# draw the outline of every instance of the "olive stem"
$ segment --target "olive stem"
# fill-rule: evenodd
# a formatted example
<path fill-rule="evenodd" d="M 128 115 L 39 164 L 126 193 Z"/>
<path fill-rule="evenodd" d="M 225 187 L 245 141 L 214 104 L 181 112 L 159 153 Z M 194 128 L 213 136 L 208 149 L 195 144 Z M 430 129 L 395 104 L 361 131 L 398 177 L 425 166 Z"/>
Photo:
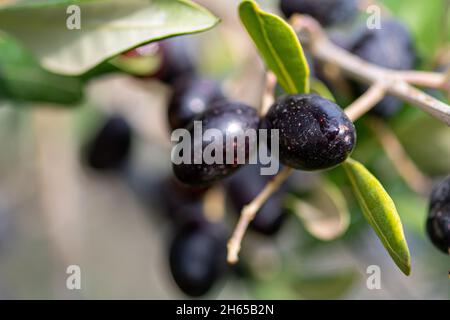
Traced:
<path fill-rule="evenodd" d="M 392 95 L 417 107 L 450 126 L 450 106 L 426 93 L 412 86 L 401 77 L 405 72 L 381 67 L 370 63 L 345 50 L 334 44 L 328 39 L 319 23 L 309 16 L 295 15 L 291 18 L 291 24 L 296 32 L 305 33 L 300 35 L 303 43 L 308 46 L 313 56 L 317 59 L 325 63 L 330 63 L 339 67 L 343 73 L 355 80 L 371 85 L 379 82 L 383 83 L 386 93 Z"/>
<path fill-rule="evenodd" d="M 232 236 L 228 242 L 227 246 L 228 250 L 227 261 L 231 264 L 235 264 L 238 260 L 238 255 L 241 248 L 241 242 L 250 223 L 254 218 L 259 210 L 272 194 L 277 191 L 290 175 L 293 169 L 289 167 L 284 167 L 281 172 L 276 175 L 252 201 L 242 209 L 240 217 Z"/>
<path fill-rule="evenodd" d="M 421 86 L 430 88 L 446 90 L 450 90 L 450 79 L 444 74 L 436 72 L 416 71 L 410 70 L 412 71 L 396 71 L 396 76 L 402 80 L 409 83 L 409 84 Z"/>
<path fill-rule="evenodd" d="M 270 71 L 268 71 L 266 77 L 266 83 L 261 106 L 260 111 L 260 115 L 263 116 L 267 113 L 271 106 L 274 102 L 274 93 L 277 81 L 277 79 L 274 73 Z"/>
<path fill-rule="evenodd" d="M 385 97 L 385 89 L 382 83 L 376 83 L 371 87 L 362 95 L 345 109 L 345 112 L 349 119 L 353 122 L 369 111 L 380 101 Z"/>
<path fill-rule="evenodd" d="M 372 117 L 368 122 L 369 126 L 398 173 L 410 188 L 414 191 L 425 196 L 429 191 L 432 184 L 429 178 L 424 175 L 417 167 L 410 157 L 408 155 L 396 136 L 388 126 L 382 121 L 374 117 Z"/>

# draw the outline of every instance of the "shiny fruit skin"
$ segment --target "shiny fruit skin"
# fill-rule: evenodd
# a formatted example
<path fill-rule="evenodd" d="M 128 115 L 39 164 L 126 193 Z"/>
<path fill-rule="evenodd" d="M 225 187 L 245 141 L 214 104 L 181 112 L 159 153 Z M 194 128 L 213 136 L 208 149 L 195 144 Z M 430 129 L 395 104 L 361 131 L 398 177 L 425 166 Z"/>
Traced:
<path fill-rule="evenodd" d="M 118 169 L 126 162 L 129 157 L 132 145 L 132 129 L 127 121 L 122 116 L 111 116 L 100 129 L 88 145 L 86 155 L 87 164 L 92 168 L 98 170 L 105 170 Z"/>
<path fill-rule="evenodd" d="M 168 117 L 170 128 L 173 130 L 180 128 L 184 128 L 190 124 L 194 119 L 209 108 L 216 102 L 225 99 L 224 95 L 218 83 L 208 79 L 198 77 L 186 76 L 180 78 L 174 83 L 172 95 L 169 104 L 168 113 Z"/>
<path fill-rule="evenodd" d="M 220 131 L 222 137 L 223 143 L 221 147 L 224 153 L 223 157 L 224 163 L 220 164 L 207 164 L 203 160 L 201 164 L 194 164 L 194 126 L 193 122 L 187 129 L 191 135 L 191 163 L 173 164 L 173 170 L 176 177 L 179 181 L 187 185 L 194 186 L 207 186 L 232 174 L 243 165 L 236 162 L 231 163 L 226 163 L 226 156 L 227 152 L 232 152 L 236 155 L 238 149 L 244 148 L 245 157 L 246 163 L 250 155 L 256 148 L 257 141 L 250 141 L 246 140 L 245 146 L 234 146 L 233 150 L 226 151 L 226 145 L 227 136 L 234 136 L 238 129 L 241 133 L 251 129 L 257 131 L 259 124 L 259 118 L 256 110 L 246 105 L 234 102 L 226 101 L 221 101 L 206 111 L 195 120 L 200 121 L 203 133 L 209 129 L 216 129 Z M 212 143 L 203 136 L 201 142 L 203 149 Z"/>
<path fill-rule="evenodd" d="M 279 145 L 279 158 L 281 163 L 296 169 L 311 171 L 331 168 L 345 161 L 353 151 L 356 141 L 355 127 L 339 106 L 328 100 L 314 94 L 286 95 L 280 98 L 272 105 L 265 118 L 265 126 L 269 129 L 278 129 L 280 138 Z"/>

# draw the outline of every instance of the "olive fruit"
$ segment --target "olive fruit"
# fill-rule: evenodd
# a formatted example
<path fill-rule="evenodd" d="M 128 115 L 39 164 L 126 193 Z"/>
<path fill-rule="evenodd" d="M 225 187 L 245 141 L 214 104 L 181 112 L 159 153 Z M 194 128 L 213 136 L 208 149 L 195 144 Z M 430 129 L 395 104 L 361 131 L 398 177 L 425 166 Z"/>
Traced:
<path fill-rule="evenodd" d="M 235 172 L 242 164 L 247 163 L 250 155 L 256 149 L 257 139 L 256 137 L 259 124 L 259 118 L 256 110 L 244 104 L 227 101 L 220 101 L 200 115 L 195 122 L 186 128 L 190 135 L 190 157 L 186 157 L 191 160 L 177 164 L 173 163 L 173 170 L 176 177 L 182 183 L 193 186 L 206 186 L 224 178 Z M 221 136 L 211 138 L 204 134 L 196 140 L 195 123 L 198 123 L 203 133 L 210 129 L 214 129 Z M 221 153 L 220 157 L 222 161 L 205 161 L 205 151 L 207 147 L 211 151 L 210 155 L 217 156 L 215 150 Z M 196 155 L 195 149 L 201 149 L 203 155 Z M 255 131 L 255 136 L 245 134 L 250 131 Z M 237 155 L 244 155 L 245 159 L 237 157 Z M 180 153 L 185 153 L 184 148 Z"/>
<path fill-rule="evenodd" d="M 174 83 L 173 90 L 168 109 L 168 114 L 169 124 L 172 130 L 185 127 L 191 123 L 194 118 L 209 108 L 216 102 L 225 99 L 224 95 L 219 85 L 214 81 L 197 77 L 185 76 L 180 78 Z"/>
<path fill-rule="evenodd" d="M 309 15 L 316 19 L 321 24 L 324 26 L 329 26 L 345 22 L 353 19 L 356 15 L 358 11 L 357 0 L 281 0 L 280 5 L 280 9 L 287 18 L 296 13 Z"/>
<path fill-rule="evenodd" d="M 162 201 L 164 212 L 167 213 L 168 218 L 176 224 L 179 225 L 189 220 L 193 217 L 201 216 L 203 204 L 202 203 L 204 195 L 208 189 L 206 188 L 200 188 L 187 186 L 180 183 L 171 177 L 171 178 L 164 181 L 162 183 L 159 194 Z"/>
<path fill-rule="evenodd" d="M 120 168 L 125 163 L 129 156 L 132 143 L 132 129 L 126 120 L 122 117 L 117 115 L 109 118 L 100 129 L 88 144 L 86 150 L 86 156 L 87 164 L 94 169 L 99 170 L 107 170 Z"/>
<path fill-rule="evenodd" d="M 388 20 L 386 19 L 381 21 L 381 29 L 368 29 L 365 25 L 361 27 L 362 30 L 351 48 L 351 52 L 363 59 L 371 63 L 387 68 L 398 70 L 406 70 L 413 69 L 417 58 L 411 34 L 401 22 L 392 19 Z M 403 102 L 395 97 L 388 96 L 383 99 L 372 109 L 372 113 L 381 117 L 386 118 L 393 116 L 401 109 Z M 357 94 L 362 94 L 369 88 L 365 85 L 355 84 Z"/>
<path fill-rule="evenodd" d="M 165 83 L 172 84 L 179 78 L 183 76 L 192 75 L 196 75 L 196 68 L 186 48 L 189 40 L 182 37 L 174 38 L 163 40 L 158 42 L 159 48 L 159 53 L 162 59 L 160 67 L 154 76 L 155 77 Z"/>
<path fill-rule="evenodd" d="M 247 165 L 230 178 L 226 185 L 227 194 L 235 212 L 239 214 L 244 206 L 251 202 L 263 189 L 273 176 L 264 176 L 260 174 L 260 165 Z M 283 202 L 284 186 L 282 186 L 264 203 L 251 223 L 250 228 L 259 233 L 266 235 L 272 235 L 278 232 L 282 225 L 286 216 L 283 207 Z"/>
<path fill-rule="evenodd" d="M 293 168 L 310 171 L 331 168 L 345 161 L 354 149 L 356 138 L 355 127 L 339 106 L 332 102 L 315 94 L 299 94 L 284 96 L 278 99 L 270 108 L 265 118 L 265 125 L 269 130 L 278 129 L 279 137 L 279 156 L 280 162 Z"/>
<path fill-rule="evenodd" d="M 226 240 L 224 232 L 216 225 L 204 222 L 187 223 L 179 229 L 170 246 L 169 257 L 170 270 L 173 278 L 178 287 L 187 295 L 195 297 L 201 296 L 207 293 L 221 277 L 226 267 Z"/>
<path fill-rule="evenodd" d="M 426 229 L 429 237 L 435 246 L 446 254 L 450 254 L 450 175 L 433 189 L 430 199 L 430 203 L 428 217 L 426 225 Z"/>

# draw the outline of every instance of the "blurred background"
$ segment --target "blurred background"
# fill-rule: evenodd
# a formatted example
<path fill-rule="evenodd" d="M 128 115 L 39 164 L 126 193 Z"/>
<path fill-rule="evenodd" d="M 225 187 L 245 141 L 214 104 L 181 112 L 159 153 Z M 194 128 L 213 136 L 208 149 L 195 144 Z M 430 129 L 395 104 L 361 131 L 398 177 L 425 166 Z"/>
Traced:
<path fill-rule="evenodd" d="M 85 100 L 75 107 L 61 107 L 43 103 L 34 104 L 8 99 L 0 102 L 0 299 L 174 299 L 186 297 L 173 280 L 169 263 L 169 250 L 177 229 L 168 205 L 178 194 L 166 186 L 171 183 L 170 130 L 167 121 L 167 108 L 172 92 L 171 86 L 154 76 L 135 76 L 113 71 L 89 81 Z M 250 230 L 244 241 L 241 264 L 226 270 L 203 298 L 260 299 L 448 299 L 450 295 L 449 277 L 450 258 L 433 247 L 425 232 L 429 191 L 432 185 L 450 173 L 450 128 L 412 106 L 405 105 L 398 114 L 382 122 L 358 120 L 358 143 L 354 157 L 366 165 L 379 179 L 393 198 L 403 222 L 412 257 L 412 274 L 408 278 L 399 271 L 362 215 L 343 173 L 338 169 L 320 174 L 295 174 L 291 179 L 281 206 L 286 207 L 284 220 L 277 232 L 269 236 Z M 264 67 L 237 16 L 238 0 L 197 0 L 223 20 L 219 26 L 207 32 L 169 40 L 172 47 L 189 57 L 201 75 L 221 82 L 227 96 L 255 107 L 259 106 L 264 83 Z M 392 15 L 411 30 L 418 57 L 417 68 L 425 70 L 438 70 L 449 66 L 450 24 L 447 1 L 402 1 L 387 0 L 376 2 L 386 14 Z M 131 147 L 125 163 L 115 170 L 96 170 L 86 159 L 87 146 L 113 114 L 124 119 L 132 132 Z M 316 230 L 309 219 L 296 212 L 295 199 L 305 199 L 326 211 L 330 196 L 333 207 L 339 206 L 333 192 L 345 199 L 351 216 L 325 222 Z M 206 192 L 204 210 L 215 222 L 219 221 L 228 237 L 238 219 L 223 186 Z M 81 266 L 82 290 L 66 289 L 67 269 L 69 265 Z M 369 290 L 366 285 L 369 265 L 378 265 L 381 269 L 381 290 Z M 387 157 L 386 140 L 391 147 L 401 142 L 408 159 Z M 117 62 L 123 70 L 141 64 L 131 53 Z M 353 21 L 328 30 L 332 34 L 352 34 Z M 154 63 L 159 48 L 154 46 L 143 54 L 145 63 Z M 258 1 L 264 8 L 279 13 L 278 1 Z M 348 104 L 355 97 L 334 92 L 341 106 Z M 414 163 L 414 172 L 400 173 L 403 161 Z M 365 8 L 375 1 L 361 1 L 361 22 L 365 19 Z M 384 137 L 373 132 L 374 123 L 386 129 Z M 432 94 L 449 103 L 445 94 L 429 90 Z M 328 183 L 332 191 L 323 195 L 319 190 Z"/>

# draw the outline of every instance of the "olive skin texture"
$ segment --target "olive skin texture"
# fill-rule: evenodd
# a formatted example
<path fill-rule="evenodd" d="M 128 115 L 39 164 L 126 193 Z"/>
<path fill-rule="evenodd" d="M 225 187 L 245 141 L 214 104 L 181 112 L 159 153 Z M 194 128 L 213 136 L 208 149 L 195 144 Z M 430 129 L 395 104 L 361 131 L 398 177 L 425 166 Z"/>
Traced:
<path fill-rule="evenodd" d="M 331 26 L 337 24 L 346 22 L 353 19 L 357 15 L 358 9 L 356 0 L 280 0 L 280 8 L 284 15 L 289 18 L 296 13 L 309 15 L 316 19 L 322 26 Z"/>
<path fill-rule="evenodd" d="M 120 116 L 112 116 L 104 124 L 86 147 L 86 160 L 88 165 L 95 170 L 106 170 L 117 169 L 123 166 L 129 157 L 132 145 L 132 129 L 126 120 Z"/>
<path fill-rule="evenodd" d="M 256 110 L 246 105 L 234 102 L 226 101 L 220 101 L 202 114 L 195 121 L 200 121 L 203 134 L 207 129 L 215 129 L 219 131 L 222 138 L 222 142 L 208 139 L 204 134 L 201 141 L 196 142 L 200 144 L 203 152 L 208 145 L 214 144 L 218 146 L 223 153 L 223 163 L 217 163 L 207 164 L 202 157 L 202 164 L 194 164 L 194 135 L 194 122 L 186 128 L 189 132 L 191 137 L 191 159 L 190 163 L 173 164 L 173 169 L 175 176 L 181 183 L 192 186 L 207 186 L 232 174 L 242 166 L 242 163 L 238 163 L 236 155 L 243 151 L 246 164 L 250 155 L 256 149 L 257 141 L 252 141 L 241 135 L 246 131 L 252 129 L 257 135 L 257 130 L 259 126 L 259 118 Z M 242 138 L 246 143 L 242 145 L 233 144 L 230 150 L 227 150 L 227 140 L 235 136 Z M 227 163 L 227 155 L 230 156 L 233 151 L 234 157 L 230 163 Z"/>
<path fill-rule="evenodd" d="M 426 225 L 427 234 L 436 248 L 447 254 L 450 254 L 450 175 L 434 188 L 430 197 L 430 203 L 428 216 Z"/>
<path fill-rule="evenodd" d="M 212 106 L 216 102 L 226 99 L 220 87 L 217 82 L 207 79 L 196 77 L 186 76 L 178 79 L 174 84 L 171 98 L 169 103 L 168 114 L 169 125 L 172 130 L 186 127 L 198 116 Z"/>
<path fill-rule="evenodd" d="M 170 270 L 173 278 L 178 287 L 186 294 L 193 297 L 198 297 L 204 295 L 209 292 L 218 281 L 223 274 L 226 268 L 226 241 L 225 234 L 219 226 L 204 222 L 192 222 L 185 225 L 178 230 L 170 246 L 169 253 L 169 260 Z"/>
<path fill-rule="evenodd" d="M 260 174 L 260 165 L 249 164 L 244 167 L 229 179 L 226 184 L 226 191 L 234 212 L 239 215 L 244 206 L 251 202 L 263 189 L 273 176 L 264 176 Z M 283 209 L 283 196 L 285 189 L 285 185 L 283 185 L 267 200 L 257 213 L 250 225 L 251 229 L 261 234 L 269 236 L 276 234 L 280 229 L 286 217 L 286 213 Z"/>
<path fill-rule="evenodd" d="M 265 124 L 268 129 L 279 129 L 279 158 L 281 163 L 296 169 L 310 171 L 331 168 L 345 161 L 353 151 L 356 141 L 356 134 L 354 125 L 336 104 L 315 94 L 300 94 L 281 97 L 272 105 L 265 118 Z"/>
<path fill-rule="evenodd" d="M 395 20 L 381 20 L 381 29 L 368 29 L 365 25 L 360 28 L 361 30 L 359 35 L 351 48 L 351 52 L 364 60 L 382 67 L 398 70 L 409 70 L 414 68 L 417 58 L 411 34 L 403 24 Z M 391 117 L 397 113 L 402 108 L 403 102 L 395 97 L 387 96 L 378 103 L 371 111 L 372 114 L 385 118 Z M 367 89 L 367 85 L 355 84 L 355 91 L 358 95 L 364 93 Z"/>

